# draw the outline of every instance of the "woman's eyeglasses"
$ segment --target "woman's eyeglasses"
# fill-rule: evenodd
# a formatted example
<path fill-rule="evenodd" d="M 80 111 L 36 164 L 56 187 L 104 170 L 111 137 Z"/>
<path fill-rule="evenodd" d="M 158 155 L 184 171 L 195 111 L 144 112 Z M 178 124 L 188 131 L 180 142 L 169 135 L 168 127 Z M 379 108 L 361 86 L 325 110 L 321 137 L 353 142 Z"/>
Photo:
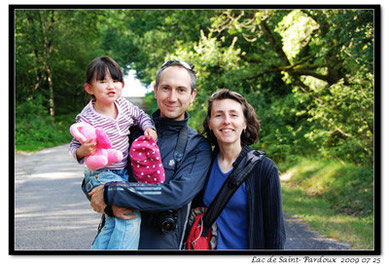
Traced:
<path fill-rule="evenodd" d="M 182 66 L 189 71 L 193 72 L 194 66 L 187 63 L 187 62 L 179 60 L 169 60 L 167 61 L 160 67 L 161 69 L 167 66 L 172 65 L 180 65 Z"/>

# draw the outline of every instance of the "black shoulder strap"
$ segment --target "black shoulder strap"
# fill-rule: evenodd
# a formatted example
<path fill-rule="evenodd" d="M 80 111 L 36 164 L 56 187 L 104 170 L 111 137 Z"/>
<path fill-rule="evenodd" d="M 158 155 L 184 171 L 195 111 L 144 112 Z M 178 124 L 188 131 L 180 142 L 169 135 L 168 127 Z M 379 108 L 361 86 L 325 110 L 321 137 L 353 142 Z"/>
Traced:
<path fill-rule="evenodd" d="M 186 124 L 180 131 L 176 146 L 173 155 L 173 157 L 175 161 L 175 168 L 176 168 L 178 163 L 182 160 L 187 143 L 188 139 L 188 127 Z"/>
<path fill-rule="evenodd" d="M 204 224 L 203 235 L 207 236 L 208 230 L 216 220 L 225 207 L 232 196 L 235 192 L 240 186 L 243 182 L 247 176 L 258 162 L 262 161 L 265 155 L 263 152 L 259 152 L 254 150 L 252 150 L 247 154 L 247 158 L 242 160 L 237 166 L 231 173 L 216 196 L 204 215 Z"/>

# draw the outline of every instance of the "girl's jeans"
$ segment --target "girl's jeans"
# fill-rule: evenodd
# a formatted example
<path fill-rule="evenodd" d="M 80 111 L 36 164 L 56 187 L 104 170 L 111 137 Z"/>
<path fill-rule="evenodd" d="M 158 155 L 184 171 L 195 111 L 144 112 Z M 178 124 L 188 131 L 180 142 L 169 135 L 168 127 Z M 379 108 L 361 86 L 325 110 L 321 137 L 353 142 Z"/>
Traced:
<path fill-rule="evenodd" d="M 130 220 L 125 220 L 118 218 L 105 215 L 105 224 L 93 242 L 92 249 L 97 250 L 129 250 L 127 249 L 137 250 L 139 242 L 141 217 L 139 210 L 134 210 L 133 213 L 136 217 Z M 99 185 L 103 185 L 108 182 L 119 181 L 128 181 L 127 170 L 112 170 L 102 169 L 94 171 L 85 168 L 85 185 L 88 192 Z"/>

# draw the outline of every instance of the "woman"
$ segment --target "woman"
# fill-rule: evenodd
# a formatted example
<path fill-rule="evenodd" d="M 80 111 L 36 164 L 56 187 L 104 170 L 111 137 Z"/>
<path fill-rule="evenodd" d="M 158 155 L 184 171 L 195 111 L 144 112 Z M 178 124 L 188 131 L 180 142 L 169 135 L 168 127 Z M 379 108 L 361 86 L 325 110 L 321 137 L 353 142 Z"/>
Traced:
<path fill-rule="evenodd" d="M 283 249 L 285 241 L 285 234 L 282 209 L 281 193 L 278 169 L 272 160 L 264 158 L 252 171 L 228 203 L 216 221 L 218 228 L 217 249 Z M 204 133 L 211 144 L 215 147 L 214 158 L 203 194 L 203 202 L 208 208 L 233 168 L 234 161 L 248 153 L 251 149 L 248 145 L 252 144 L 258 140 L 260 123 L 253 108 L 242 95 L 223 88 L 208 99 L 208 113 L 203 123 Z"/>

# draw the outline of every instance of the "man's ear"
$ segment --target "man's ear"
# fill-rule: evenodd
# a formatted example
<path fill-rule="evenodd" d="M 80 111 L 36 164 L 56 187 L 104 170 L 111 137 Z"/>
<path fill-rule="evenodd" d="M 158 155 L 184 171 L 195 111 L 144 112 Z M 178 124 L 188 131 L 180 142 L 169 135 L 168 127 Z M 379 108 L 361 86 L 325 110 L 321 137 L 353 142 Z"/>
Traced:
<path fill-rule="evenodd" d="M 190 103 L 192 103 L 194 100 L 196 96 L 197 92 L 197 91 L 195 88 L 191 94 L 191 99 Z"/>
<path fill-rule="evenodd" d="M 92 95 L 93 95 L 93 91 L 91 85 L 89 83 L 85 83 L 84 86 L 85 91 L 89 94 Z"/>
<path fill-rule="evenodd" d="M 157 99 L 157 93 L 158 89 L 155 83 L 154 88 L 154 98 Z"/>

